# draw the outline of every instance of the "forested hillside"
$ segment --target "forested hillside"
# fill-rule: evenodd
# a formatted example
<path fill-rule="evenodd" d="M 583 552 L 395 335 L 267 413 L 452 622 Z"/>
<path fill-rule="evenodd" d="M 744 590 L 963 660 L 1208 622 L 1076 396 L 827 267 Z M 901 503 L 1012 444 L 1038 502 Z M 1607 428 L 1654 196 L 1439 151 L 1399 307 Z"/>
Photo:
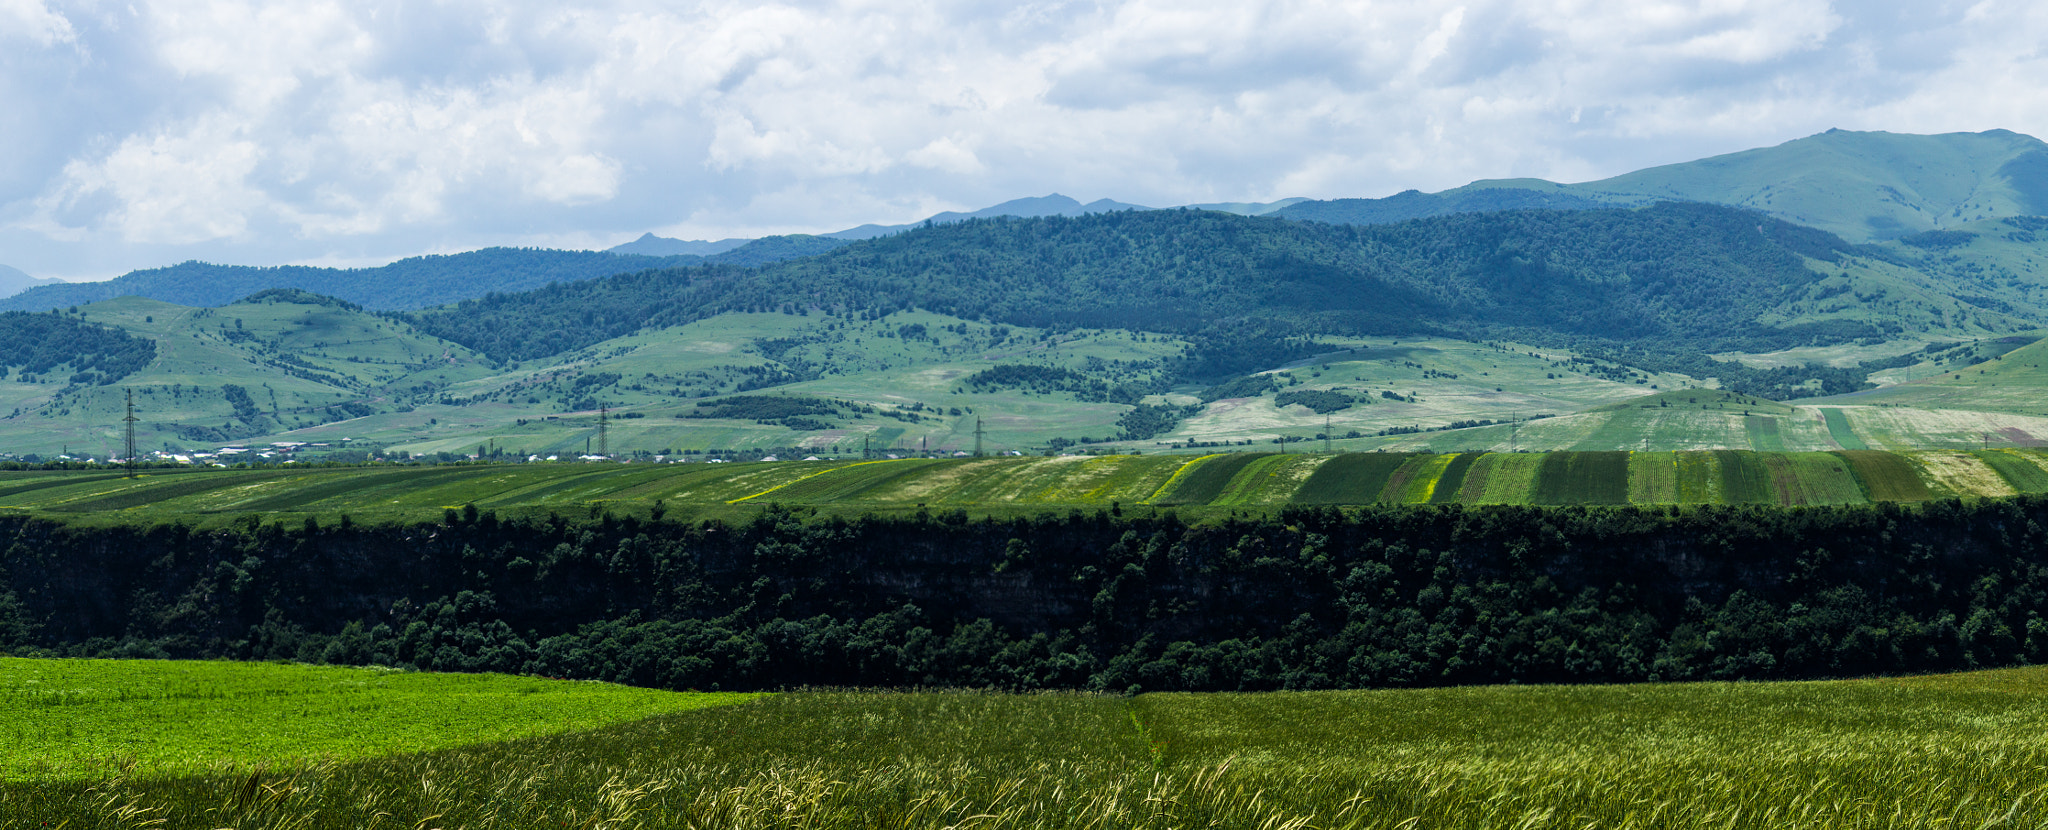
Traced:
<path fill-rule="evenodd" d="M 1464 213 L 1527 209 L 1582 210 L 1617 207 L 1613 201 L 1572 193 L 1562 186 L 1500 187 L 1474 185 L 1432 194 L 1411 190 L 1379 199 L 1362 198 L 1302 201 L 1275 211 L 1270 215 L 1285 219 L 1343 224 L 1384 224 L 1422 218 Z"/>
<path fill-rule="evenodd" d="M 149 363 L 157 354 L 156 343 L 150 339 L 133 336 L 117 328 L 85 322 L 61 315 L 0 312 L 0 371 L 18 370 L 17 380 L 30 379 L 59 367 L 68 367 L 70 376 L 57 378 L 76 385 L 110 383 L 132 374 Z"/>
<path fill-rule="evenodd" d="M 488 297 L 414 315 L 421 329 L 503 359 L 525 359 L 576 348 L 647 327 L 677 325 L 727 311 L 920 308 L 972 319 L 1036 326 L 1119 326 L 1181 334 L 1201 344 L 1196 372 L 1220 373 L 1266 367 L 1291 354 L 1289 339 L 1312 334 L 1434 333 L 1620 343 L 1650 340 L 1674 350 L 1766 349 L 1811 340 L 1869 335 L 1867 327 L 1838 331 L 1774 328 L 1756 320 L 1820 279 L 1801 258 L 1833 259 L 1846 245 L 1828 235 L 1738 210 L 1702 205 L 1663 204 L 1642 210 L 1514 211 L 1441 217 L 1374 227 L 1339 226 L 1195 211 L 1130 212 L 1082 217 L 969 221 L 856 243 L 822 256 L 758 269 L 672 269 Z"/>
<path fill-rule="evenodd" d="M 754 266 L 821 253 L 845 244 L 842 240 L 800 235 L 767 237 L 709 256 L 683 255 L 654 257 L 606 252 L 513 248 L 491 248 L 457 254 L 413 257 L 375 268 L 340 269 L 304 266 L 255 267 L 189 262 L 164 268 L 137 271 L 109 281 L 41 286 L 0 301 L 0 310 L 48 310 L 134 295 L 187 306 L 216 307 L 267 289 L 295 288 L 341 299 L 375 310 L 420 309 L 477 297 L 493 291 L 520 292 L 556 283 L 582 281 L 641 270 L 708 264 Z"/>

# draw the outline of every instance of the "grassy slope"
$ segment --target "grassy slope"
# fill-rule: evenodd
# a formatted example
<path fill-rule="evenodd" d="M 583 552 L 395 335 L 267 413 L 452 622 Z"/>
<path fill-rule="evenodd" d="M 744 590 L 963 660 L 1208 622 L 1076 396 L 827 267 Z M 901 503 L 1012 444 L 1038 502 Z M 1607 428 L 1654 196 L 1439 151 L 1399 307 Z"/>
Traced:
<path fill-rule="evenodd" d="M 1037 395 L 1005 390 L 976 394 L 959 386 L 964 377 L 1002 362 L 1097 370 L 1089 374 L 1121 382 L 1149 380 L 1148 362 L 1180 355 L 1185 344 L 1159 335 L 1111 330 L 1048 331 L 986 325 L 922 312 L 901 312 L 880 320 L 775 314 L 731 314 L 681 327 L 639 333 L 552 358 L 493 369 L 468 352 L 383 318 L 327 306 L 267 302 L 197 310 L 129 297 L 84 308 L 86 318 L 157 338 L 162 355 L 154 366 L 116 386 L 91 388 L 53 399 L 61 384 L 23 384 L 0 378 L 0 406 L 24 411 L 0 422 L 0 446 L 15 452 L 102 454 L 119 446 L 123 390 L 137 390 L 138 446 L 207 449 L 229 443 L 354 441 L 411 452 L 474 452 L 481 445 L 516 454 L 581 454 L 596 434 L 597 404 L 627 417 L 608 424 L 611 449 L 661 451 L 801 446 L 812 452 L 857 452 L 865 435 L 878 448 L 956 450 L 974 447 L 975 414 L 984 415 L 988 451 L 1039 445 L 1057 436 L 1110 435 L 1126 406 L 1078 401 L 1072 394 Z M 736 393 L 752 371 L 800 369 L 828 365 L 815 380 L 778 384 L 774 393 L 820 396 L 888 408 L 931 407 L 915 422 L 873 416 L 843 419 L 827 431 L 803 433 L 754 421 L 674 418 L 702 397 Z M 223 383 L 247 387 L 269 420 L 243 422 L 219 390 Z M 337 382 L 309 381 L 286 373 L 275 353 L 291 354 Z M 339 403 L 359 403 L 375 414 L 327 423 L 321 409 Z M 178 426 L 232 427 L 233 440 L 180 437 Z M 763 341 L 800 341 L 774 361 L 763 355 Z M 927 327 L 928 337 L 908 340 L 895 334 L 913 324 Z M 249 337 L 235 343 L 228 339 L 238 319 Z"/>
<path fill-rule="evenodd" d="M 187 779 L 131 778 L 97 785 L 0 785 L 0 827 L 97 826 L 122 810 L 187 826 L 293 826 L 314 830 L 371 825 L 491 828 L 578 826 L 858 827 L 1045 826 L 1156 827 L 1807 827 L 1995 826 L 2047 799 L 2043 670 L 2020 669 L 1936 677 L 1795 683 L 1521 687 L 1271 694 L 1059 695 L 793 693 L 569 735 L 251 775 L 262 756 Z"/>
<path fill-rule="evenodd" d="M 17 377 L 0 381 L 0 403 L 12 416 L 0 420 L 0 444 L 15 452 L 53 453 L 64 447 L 99 455 L 120 445 L 125 392 L 136 392 L 138 448 L 146 450 L 166 445 L 210 447 L 349 416 L 332 408 L 345 403 L 379 411 L 396 408 L 419 387 L 433 387 L 485 374 L 490 370 L 469 350 L 420 334 L 406 324 L 336 306 L 277 302 L 244 303 L 211 309 L 188 308 L 137 298 L 122 298 L 82 308 L 83 320 L 114 325 L 157 340 L 158 356 L 147 368 L 115 385 L 68 390 L 60 383 L 21 384 Z M 245 387 L 256 412 L 239 414 L 221 389 L 230 384 Z M 225 428 L 230 438 L 181 436 L 179 427 Z M 346 424 L 329 426 L 337 438 L 351 434 Z"/>
<path fill-rule="evenodd" d="M 60 386 L 0 378 L 0 405 L 16 410 L 0 422 L 0 446 L 18 452 L 103 452 L 119 446 L 122 392 L 138 392 L 139 446 L 197 448 L 282 440 L 468 454 L 482 447 L 515 455 L 578 455 L 597 447 L 597 405 L 611 407 L 610 449 L 655 452 L 797 448 L 800 453 L 845 454 L 867 443 L 886 452 L 971 450 L 979 422 L 989 451 L 1031 450 L 1052 439 L 1113 436 L 1125 405 L 1077 400 L 1073 394 L 968 389 L 963 379 L 994 364 L 1019 363 L 1068 368 L 1115 382 L 1148 382 L 1187 345 L 1158 335 L 1114 330 L 1047 331 L 999 327 L 914 311 L 875 320 L 819 315 L 737 314 L 622 338 L 570 354 L 493 369 L 474 355 L 385 319 L 331 306 L 273 302 L 193 310 L 130 297 L 85 308 L 85 317 L 159 338 L 160 359 L 120 385 L 59 392 Z M 1352 338 L 1326 341 L 1332 353 L 1270 372 L 1281 388 L 1257 396 L 1214 401 L 1165 436 L 1109 446 L 1152 451 L 1205 444 L 1260 443 L 1334 432 L 1336 450 L 1681 449 L 1721 448 L 1817 450 L 1848 446 L 1826 430 L 1806 427 L 1819 411 L 1766 406 L 1775 425 L 1758 425 L 1723 408 L 1651 412 L 1619 405 L 1655 388 L 1667 391 L 1700 385 L 1698 380 L 1581 361 L 1565 350 L 1435 339 Z M 2037 403 L 2048 384 L 2048 346 L 2032 345 L 1977 366 L 2017 341 L 1994 339 L 1943 352 L 1933 361 L 1880 375 L 1914 382 L 1832 400 L 1858 441 L 1884 448 L 1959 446 L 1989 432 L 2021 444 L 2048 431 L 2048 408 Z M 702 396 L 730 394 L 757 372 L 817 374 L 762 393 L 822 396 L 904 414 L 829 417 L 828 429 L 802 432 L 749 420 L 680 419 Z M 1762 366 L 1814 359 L 1840 363 L 1902 350 L 1882 344 L 1743 357 Z M 1360 402 L 1324 417 L 1300 405 L 1277 407 L 1277 392 L 1338 391 Z M 1542 423 L 1438 431 L 1454 421 L 1521 419 L 1536 413 L 1562 416 Z M 220 389 L 226 383 L 248 389 L 257 411 L 237 413 Z M 1823 317 L 1853 290 L 1795 314 Z M 1152 401 L 1195 404 L 1189 387 Z M 895 336 L 909 325 L 925 326 L 925 339 Z M 349 418 L 337 404 L 374 414 Z M 1426 432 L 1380 436 L 1381 431 L 1416 428 Z"/>
<path fill-rule="evenodd" d="M 417 674 L 375 669 L 184 661 L 38 660 L 0 657 L 0 732 L 13 738 L 0 753 L 0 780 L 90 779 L 121 770 L 152 776 L 201 773 L 228 764 L 286 765 L 323 760 L 350 760 L 596 728 L 700 707 L 745 702 L 756 695 L 672 693 L 603 684 L 490 675 Z"/>
<path fill-rule="evenodd" d="M 2014 181 L 2000 169 L 2020 156 L 2045 152 L 2040 140 L 2003 131 L 1922 135 L 1835 131 L 1764 148 L 1638 171 L 1609 179 L 1568 186 L 1568 191 L 1592 196 L 1635 200 L 1681 199 L 1751 207 L 1798 223 L 1827 230 L 1852 241 L 1888 239 L 1916 232 L 1950 227 L 1980 219 L 2042 213 L 2037 184 Z"/>

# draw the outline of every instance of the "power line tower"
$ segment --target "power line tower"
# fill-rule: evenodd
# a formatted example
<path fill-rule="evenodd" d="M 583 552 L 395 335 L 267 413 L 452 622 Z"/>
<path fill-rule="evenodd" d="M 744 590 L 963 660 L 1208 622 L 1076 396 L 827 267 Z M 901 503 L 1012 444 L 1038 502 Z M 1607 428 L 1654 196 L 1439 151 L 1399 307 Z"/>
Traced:
<path fill-rule="evenodd" d="M 133 390 L 129 389 L 126 396 L 126 414 L 124 418 L 124 434 L 125 440 L 124 457 L 127 469 L 127 477 L 134 478 L 136 474 L 136 451 L 135 424 L 138 420 L 134 413 L 133 396 Z"/>
<path fill-rule="evenodd" d="M 977 416 L 975 435 L 975 444 L 974 457 L 980 457 L 983 455 L 983 449 L 984 431 L 981 417 Z"/>
<path fill-rule="evenodd" d="M 608 407 L 601 407 L 598 423 L 598 455 L 608 458 Z"/>
<path fill-rule="evenodd" d="M 1324 444 L 1325 454 L 1331 454 L 1332 431 L 1330 415 L 1326 413 L 1326 424 L 1324 438 Z"/>

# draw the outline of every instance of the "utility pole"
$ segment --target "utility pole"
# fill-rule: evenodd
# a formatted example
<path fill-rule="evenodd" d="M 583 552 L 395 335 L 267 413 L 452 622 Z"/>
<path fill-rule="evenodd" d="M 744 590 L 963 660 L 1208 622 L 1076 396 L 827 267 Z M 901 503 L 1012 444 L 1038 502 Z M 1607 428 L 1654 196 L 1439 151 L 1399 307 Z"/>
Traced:
<path fill-rule="evenodd" d="M 1330 415 L 1326 412 L 1325 445 L 1325 454 L 1330 454 L 1332 437 L 1331 430 L 1331 420 Z"/>
<path fill-rule="evenodd" d="M 608 457 L 608 407 L 601 407 L 598 423 L 598 455 Z"/>
<path fill-rule="evenodd" d="M 125 452 L 124 457 L 127 468 L 127 477 L 133 479 L 136 475 L 136 466 L 135 457 L 136 453 L 135 424 L 138 420 L 134 414 L 133 395 L 133 390 L 128 388 L 126 396 L 126 414 L 124 418 Z"/>

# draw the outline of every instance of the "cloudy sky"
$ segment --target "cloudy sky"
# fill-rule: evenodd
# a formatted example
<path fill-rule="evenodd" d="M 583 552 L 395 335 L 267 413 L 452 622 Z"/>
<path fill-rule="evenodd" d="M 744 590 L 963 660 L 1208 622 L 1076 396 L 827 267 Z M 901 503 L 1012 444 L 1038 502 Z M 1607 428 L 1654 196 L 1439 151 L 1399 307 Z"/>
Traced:
<path fill-rule="evenodd" d="M 1695 0 L 1476 0 L 971 2 L 439 2 L 250 3 L 226 0 L 0 0 L 0 261 L 37 275 L 86 280 L 189 259 L 246 264 L 360 264 L 499 244 L 605 248 L 648 231 L 691 239 L 832 230 L 1054 192 L 1148 204 L 1372 196 L 1516 175 L 1574 182 L 1802 137 L 1831 127 L 1908 132 L 2012 130 L 2048 136 L 2048 6 L 2028 0 Z"/>

